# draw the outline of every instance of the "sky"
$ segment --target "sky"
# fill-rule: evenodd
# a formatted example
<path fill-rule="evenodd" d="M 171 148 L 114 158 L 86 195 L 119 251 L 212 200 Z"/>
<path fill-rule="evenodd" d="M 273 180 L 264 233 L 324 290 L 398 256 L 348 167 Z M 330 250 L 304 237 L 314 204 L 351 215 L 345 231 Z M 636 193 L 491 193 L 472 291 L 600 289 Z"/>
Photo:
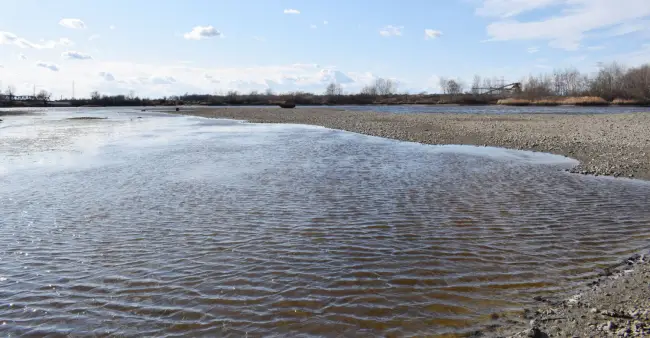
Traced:
<path fill-rule="evenodd" d="M 275 92 L 302 91 L 322 93 L 330 82 L 338 82 L 346 92 L 355 92 L 378 78 L 394 79 L 400 92 L 439 92 L 439 78 L 453 78 L 469 84 L 474 75 L 502 78 L 508 83 L 558 68 L 574 67 L 586 73 L 596 72 L 599 63 L 616 61 L 628 66 L 636 66 L 650 62 L 650 0 L 328 0 L 291 1 L 271 0 L 112 0 L 0 1 L 0 88 L 15 87 L 17 94 L 30 95 L 34 89 L 50 91 L 56 97 L 72 97 L 82 97 L 87 97 L 93 90 L 105 94 L 135 94 L 144 98 L 194 93 L 224 93 L 230 90 L 242 92 L 271 90 Z"/>

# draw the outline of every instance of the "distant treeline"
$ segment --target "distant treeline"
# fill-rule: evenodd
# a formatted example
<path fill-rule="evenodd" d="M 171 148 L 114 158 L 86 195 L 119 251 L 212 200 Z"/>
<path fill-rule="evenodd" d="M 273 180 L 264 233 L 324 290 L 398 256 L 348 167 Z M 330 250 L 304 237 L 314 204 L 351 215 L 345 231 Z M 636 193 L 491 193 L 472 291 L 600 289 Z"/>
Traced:
<path fill-rule="evenodd" d="M 296 92 L 276 94 L 269 90 L 262 92 L 254 91 L 247 93 L 232 91 L 222 94 L 187 94 L 153 99 L 137 97 L 132 91 L 127 95 L 103 95 L 96 91 L 88 98 L 68 100 L 72 106 L 146 106 L 205 105 L 209 106 L 230 105 L 275 105 L 286 102 L 290 102 L 300 105 L 363 105 L 386 104 L 506 104 L 578 104 L 588 102 L 600 104 L 631 104 L 646 105 L 650 103 L 650 64 L 633 68 L 627 68 L 616 63 L 600 65 L 598 73 L 589 75 L 580 73 L 576 68 L 559 69 L 549 73 L 536 76 L 531 75 L 517 82 L 513 90 L 500 89 L 504 84 L 496 78 L 483 78 L 475 76 L 470 86 L 458 80 L 441 78 L 439 83 L 442 93 L 434 94 L 423 92 L 416 94 L 399 93 L 397 82 L 381 78 L 366 86 L 358 93 L 344 93 L 340 84 L 332 83 L 325 88 L 323 93 Z M 12 104 L 11 100 L 14 90 L 10 86 L 6 93 L 4 103 Z M 37 96 L 39 101 L 47 100 L 50 95 L 42 90 Z"/>

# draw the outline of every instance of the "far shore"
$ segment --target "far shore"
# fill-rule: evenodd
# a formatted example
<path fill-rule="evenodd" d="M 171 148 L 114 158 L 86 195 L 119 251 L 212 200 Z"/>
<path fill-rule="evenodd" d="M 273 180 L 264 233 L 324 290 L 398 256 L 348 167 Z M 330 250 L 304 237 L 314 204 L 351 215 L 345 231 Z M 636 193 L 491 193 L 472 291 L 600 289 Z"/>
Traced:
<path fill-rule="evenodd" d="M 553 101 L 515 100 L 509 101 L 505 100 L 501 103 L 493 102 L 455 102 L 451 103 L 429 102 L 385 102 L 338 104 L 322 104 L 318 103 L 310 104 L 300 104 L 299 107 L 307 108 L 305 107 L 323 108 L 341 106 L 369 107 L 374 106 L 438 106 L 442 107 L 455 106 L 481 106 L 520 107 L 524 106 L 539 107 L 600 107 L 604 108 L 611 107 L 626 107 L 649 108 L 650 104 L 646 103 L 621 103 L 599 102 L 591 104 L 585 104 L 565 103 Z M 278 104 L 266 103 L 236 104 L 221 104 L 187 103 L 180 105 L 172 103 L 169 104 L 127 105 L 120 104 L 116 105 L 92 105 L 88 104 L 80 105 L 73 105 L 68 102 L 64 103 L 55 102 L 45 105 L 41 103 L 36 104 L 32 104 L 28 102 L 21 102 L 21 104 L 10 106 L 0 106 L 0 109 L 19 108 L 63 108 L 67 107 L 76 108 L 119 107 L 147 107 L 154 108 L 169 107 L 198 106 L 207 108 L 212 107 L 260 107 L 260 106 L 272 108 L 278 107 Z"/>
<path fill-rule="evenodd" d="M 204 108 L 182 110 L 178 113 L 206 117 L 236 119 L 259 123 L 290 123 L 316 125 L 363 134 L 427 144 L 451 144 L 489 146 L 545 152 L 571 157 L 581 162 L 572 171 L 577 173 L 608 176 L 650 179 L 650 113 L 598 114 L 571 115 L 565 114 L 519 114 L 497 115 L 440 113 L 400 114 L 369 112 L 351 112 L 338 109 L 318 108 L 301 108 L 289 109 L 233 107 L 216 109 Z"/>

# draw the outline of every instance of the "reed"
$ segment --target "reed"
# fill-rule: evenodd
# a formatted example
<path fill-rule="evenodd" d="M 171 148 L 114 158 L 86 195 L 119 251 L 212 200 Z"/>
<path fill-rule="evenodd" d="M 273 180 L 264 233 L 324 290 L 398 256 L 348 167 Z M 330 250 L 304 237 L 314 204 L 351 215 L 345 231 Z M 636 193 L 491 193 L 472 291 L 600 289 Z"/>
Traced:
<path fill-rule="evenodd" d="M 548 99 L 542 99 L 540 100 L 536 100 L 532 102 L 533 105 L 538 106 L 557 106 L 561 104 L 558 100 Z"/>
<path fill-rule="evenodd" d="M 508 98 L 506 99 L 501 99 L 497 101 L 498 106 L 499 105 L 518 106 L 527 106 L 531 104 L 531 100 L 522 99 Z"/>
<path fill-rule="evenodd" d="M 622 106 L 646 106 L 650 105 L 650 100 L 642 100 L 624 99 L 618 98 L 614 100 L 613 99 L 612 104 Z"/>
<path fill-rule="evenodd" d="M 570 97 L 562 100 L 562 104 L 568 105 L 585 106 L 606 106 L 610 103 L 604 99 L 600 97 L 590 96 L 585 96 L 583 97 Z"/>

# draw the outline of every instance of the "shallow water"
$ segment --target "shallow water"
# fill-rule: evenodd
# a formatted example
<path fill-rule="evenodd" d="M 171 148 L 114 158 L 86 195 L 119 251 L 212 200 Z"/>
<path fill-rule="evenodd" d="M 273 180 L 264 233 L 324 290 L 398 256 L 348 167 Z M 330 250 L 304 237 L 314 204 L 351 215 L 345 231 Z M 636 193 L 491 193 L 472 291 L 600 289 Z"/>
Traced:
<path fill-rule="evenodd" d="M 561 171 L 576 163 L 560 156 L 482 147 L 434 146 L 407 143 L 308 126 L 255 124 L 119 110 L 93 110 L 92 116 L 110 117 L 105 120 L 67 120 L 89 112 L 56 110 L 41 116 L 5 116 L 0 127 L 0 244 L 0 334 L 7 335 L 85 334 L 139 336 L 325 336 L 428 335 L 469 332 L 493 325 L 508 325 L 504 318 L 531 303 L 533 296 L 569 292 L 601 269 L 647 246 L 650 235 L 650 184 L 633 180 L 578 176 Z"/>

